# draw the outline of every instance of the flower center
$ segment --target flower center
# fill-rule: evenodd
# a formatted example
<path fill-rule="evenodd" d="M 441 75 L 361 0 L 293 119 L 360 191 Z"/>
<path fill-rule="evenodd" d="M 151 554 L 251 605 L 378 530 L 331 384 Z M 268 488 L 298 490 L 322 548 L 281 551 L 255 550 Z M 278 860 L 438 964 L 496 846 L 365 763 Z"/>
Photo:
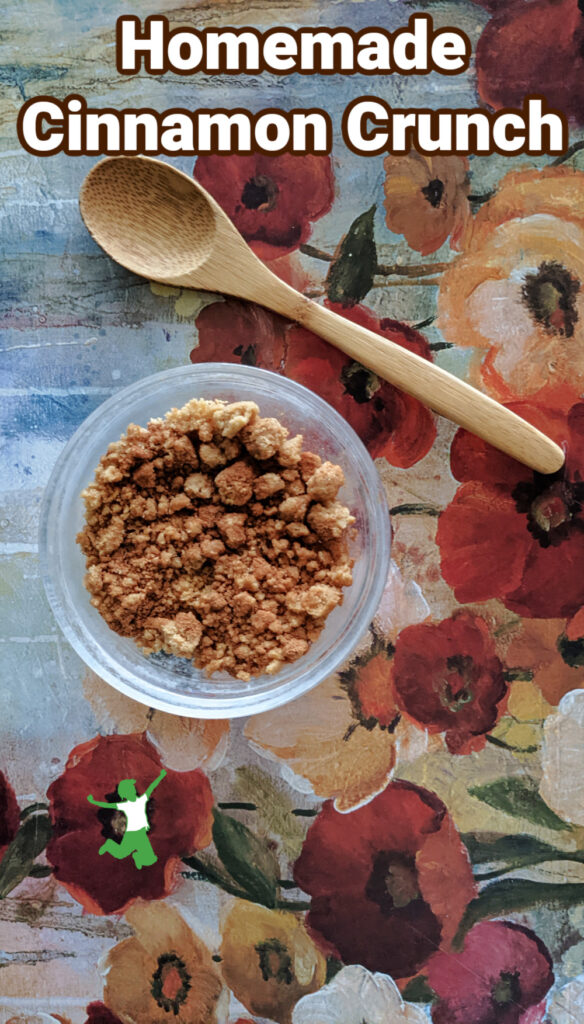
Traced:
<path fill-rule="evenodd" d="M 522 482 L 512 491 L 518 512 L 527 514 L 528 528 L 543 548 L 557 544 L 567 537 L 574 520 L 581 509 L 584 496 L 584 485 L 563 479 L 561 470 L 555 479 L 535 473 L 532 482 Z"/>
<path fill-rule="evenodd" d="M 342 369 L 340 378 L 346 393 L 350 394 L 358 404 L 363 404 L 369 401 L 378 390 L 381 382 L 375 373 L 357 362 L 353 362 Z"/>
<path fill-rule="evenodd" d="M 110 838 L 117 842 L 121 841 L 126 830 L 127 822 L 126 815 L 121 811 L 102 808 L 97 810 L 96 814 L 97 818 L 102 826 L 101 833 L 105 840 Z M 116 788 L 113 792 L 105 794 L 105 800 L 112 803 L 120 801 L 120 797 Z"/>
<path fill-rule="evenodd" d="M 461 710 L 473 700 L 472 686 L 473 682 L 473 662 L 471 656 L 455 655 L 447 659 L 446 664 L 448 675 L 441 680 L 440 699 L 442 706 L 455 713 Z"/>
<path fill-rule="evenodd" d="M 531 514 L 538 527 L 548 533 L 569 521 L 572 517 L 569 502 L 569 496 L 563 493 L 563 485 L 557 484 L 532 501 Z"/>
<path fill-rule="evenodd" d="M 258 954 L 260 970 L 264 981 L 273 979 L 278 983 L 292 984 L 293 979 L 292 962 L 285 945 L 278 938 L 270 938 L 256 945 L 255 949 Z"/>
<path fill-rule="evenodd" d="M 499 978 L 492 991 L 492 999 L 497 1005 L 502 1006 L 512 1003 L 517 1003 L 521 996 L 521 988 L 518 972 L 501 972 Z"/>
<path fill-rule="evenodd" d="M 268 212 L 274 208 L 276 204 L 279 192 L 278 187 L 273 180 L 264 175 L 259 174 L 247 181 L 243 189 L 241 199 L 246 208 L 252 210 L 258 210 L 262 212 Z"/>
<path fill-rule="evenodd" d="M 394 909 L 406 907 L 414 901 L 420 899 L 420 894 L 415 859 L 410 856 L 394 852 L 382 851 L 375 858 L 372 872 L 366 886 L 366 896 L 378 905 L 383 913 L 388 914 Z"/>
<path fill-rule="evenodd" d="M 522 297 L 533 318 L 544 327 L 547 332 L 569 338 L 574 335 L 575 324 L 579 321 L 576 306 L 576 297 L 580 289 L 580 281 L 569 273 L 563 265 L 555 262 L 542 262 L 537 272 L 526 276 L 522 290 Z"/>
<path fill-rule="evenodd" d="M 174 953 L 164 953 L 158 959 L 158 965 L 151 982 L 151 994 L 160 1008 L 167 1012 L 172 1011 L 175 1017 L 178 1013 L 181 1005 L 186 1001 L 191 985 L 191 977 L 186 968 L 184 961 Z"/>
<path fill-rule="evenodd" d="M 441 179 L 435 178 L 429 182 L 427 186 L 423 187 L 421 190 L 426 199 L 434 209 L 440 207 L 444 192 L 444 184 Z"/>

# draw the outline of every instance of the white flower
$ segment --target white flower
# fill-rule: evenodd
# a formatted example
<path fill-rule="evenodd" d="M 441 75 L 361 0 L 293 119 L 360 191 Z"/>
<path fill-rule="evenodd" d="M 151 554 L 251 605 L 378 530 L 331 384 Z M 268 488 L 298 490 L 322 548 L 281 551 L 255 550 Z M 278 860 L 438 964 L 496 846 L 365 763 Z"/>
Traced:
<path fill-rule="evenodd" d="M 560 817 L 574 824 L 584 825 L 584 689 L 571 691 L 563 697 L 556 712 L 547 717 L 544 725 L 543 764 L 543 775 L 540 785 L 540 794 L 545 801 Z"/>
<path fill-rule="evenodd" d="M 581 1024 L 584 1019 L 584 973 L 553 994 L 548 1007 L 548 1014 L 546 1018 L 552 1024 Z"/>
<path fill-rule="evenodd" d="M 421 1008 L 404 1002 L 394 981 L 389 976 L 378 973 L 373 974 L 360 965 L 352 965 L 342 969 L 331 982 L 315 993 L 304 996 L 295 1006 L 292 1017 L 292 1024 L 361 1024 L 365 1021 L 369 1024 L 428 1024 L 428 1018 Z"/>

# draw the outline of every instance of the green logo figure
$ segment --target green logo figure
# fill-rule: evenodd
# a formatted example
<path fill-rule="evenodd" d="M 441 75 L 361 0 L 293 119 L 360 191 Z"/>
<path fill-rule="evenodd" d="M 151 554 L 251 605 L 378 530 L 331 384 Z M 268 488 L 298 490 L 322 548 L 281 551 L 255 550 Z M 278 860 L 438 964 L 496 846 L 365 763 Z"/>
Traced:
<path fill-rule="evenodd" d="M 99 854 L 108 853 L 120 861 L 132 855 L 137 868 L 153 865 L 158 860 L 147 835 L 150 828 L 147 816 L 147 803 L 153 791 L 167 774 L 164 768 L 158 777 L 152 782 L 141 796 L 137 795 L 134 779 L 121 779 L 117 789 L 121 802 L 107 802 L 95 800 L 92 795 L 87 796 L 88 801 L 97 807 L 122 811 L 126 818 L 126 827 L 120 843 L 108 837 L 99 850 Z"/>

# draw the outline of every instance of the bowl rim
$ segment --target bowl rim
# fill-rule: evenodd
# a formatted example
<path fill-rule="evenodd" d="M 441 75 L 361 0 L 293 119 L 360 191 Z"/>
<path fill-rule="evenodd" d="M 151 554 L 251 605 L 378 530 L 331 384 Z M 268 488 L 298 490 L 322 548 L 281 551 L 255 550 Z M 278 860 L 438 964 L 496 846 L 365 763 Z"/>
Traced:
<path fill-rule="evenodd" d="M 62 633 L 84 663 L 115 689 L 140 703 L 174 715 L 203 719 L 236 718 L 260 713 L 293 701 L 333 674 L 350 655 L 366 632 L 380 603 L 390 564 L 391 528 L 387 500 L 381 479 L 367 450 L 349 423 L 325 400 L 303 385 L 274 371 L 232 363 L 207 362 L 176 367 L 145 377 L 121 389 L 102 403 L 81 423 L 58 456 L 43 494 L 40 513 L 39 546 L 41 576 L 49 604 Z M 147 395 L 153 388 L 179 379 L 192 378 L 194 384 L 212 376 L 217 378 L 217 390 L 221 388 L 221 378 L 236 378 L 242 384 L 275 386 L 288 399 L 301 397 L 333 419 L 359 454 L 359 461 L 376 493 L 369 495 L 370 531 L 376 545 L 374 571 L 368 574 L 369 591 L 363 606 L 349 624 L 350 630 L 340 630 L 335 649 L 324 656 L 326 671 L 319 671 L 315 664 L 314 680 L 305 678 L 308 671 L 302 665 L 306 655 L 290 665 L 299 665 L 300 671 L 292 678 L 277 685 L 279 672 L 272 677 L 256 677 L 275 681 L 268 689 L 212 697 L 180 694 L 166 687 L 153 685 L 140 678 L 139 671 L 129 672 L 116 657 L 94 638 L 80 617 L 76 618 L 64 579 L 59 578 L 57 561 L 62 545 L 62 495 L 66 473 L 72 456 L 83 451 L 94 434 L 96 425 L 102 425 L 110 411 L 119 412 L 121 400 L 128 409 L 128 424 L 132 417 L 131 405 Z M 346 643 L 347 631 L 351 637 L 351 644 Z M 104 451 L 112 441 L 104 441 Z"/>

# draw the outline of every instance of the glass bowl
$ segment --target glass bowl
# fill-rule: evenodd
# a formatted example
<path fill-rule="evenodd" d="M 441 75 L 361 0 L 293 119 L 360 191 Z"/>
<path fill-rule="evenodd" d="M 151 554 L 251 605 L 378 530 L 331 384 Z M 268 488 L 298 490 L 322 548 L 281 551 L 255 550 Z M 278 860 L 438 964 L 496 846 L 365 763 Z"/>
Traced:
<path fill-rule="evenodd" d="M 267 710 L 299 697 L 337 669 L 361 639 L 377 610 L 388 573 L 390 550 L 390 526 L 385 493 L 371 458 L 352 428 L 330 405 L 304 387 L 276 373 L 240 365 L 209 363 L 176 368 L 148 377 L 118 392 L 90 415 L 71 438 L 56 463 L 45 492 L 41 513 L 40 544 L 42 577 L 50 605 L 67 640 L 90 668 L 119 691 L 145 704 L 177 715 L 204 718 L 238 717 Z M 116 635 L 92 606 L 84 585 L 85 559 L 75 539 L 85 520 L 81 491 L 91 482 L 100 458 L 111 442 L 119 439 L 131 422 L 145 426 L 150 419 L 163 416 L 171 407 L 180 407 L 193 397 L 256 401 L 262 415 L 279 418 L 292 434 L 302 433 L 306 448 L 343 467 L 346 482 L 339 495 L 356 519 L 356 535 L 350 550 L 355 561 L 352 586 L 344 589 L 344 602 L 330 613 L 323 631 L 304 656 L 272 675 L 264 675 L 246 682 L 218 673 L 209 678 L 189 661 L 161 653 L 145 656 L 133 640 Z"/>

